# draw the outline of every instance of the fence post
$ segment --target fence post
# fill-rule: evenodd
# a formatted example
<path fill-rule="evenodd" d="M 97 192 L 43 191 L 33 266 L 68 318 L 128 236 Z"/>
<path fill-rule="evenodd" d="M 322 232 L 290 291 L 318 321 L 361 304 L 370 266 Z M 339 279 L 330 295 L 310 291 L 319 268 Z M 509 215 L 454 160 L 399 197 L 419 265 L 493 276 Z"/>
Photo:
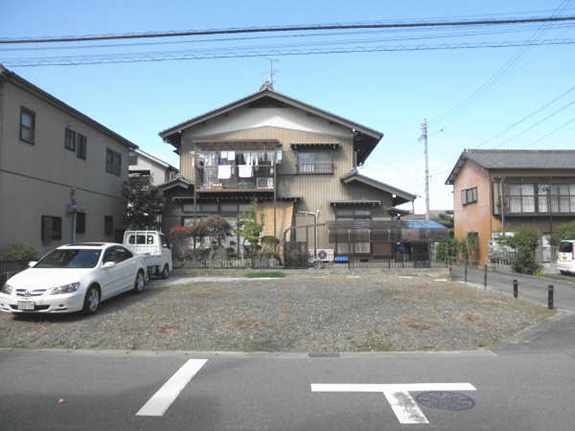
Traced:
<path fill-rule="evenodd" d="M 549 310 L 553 310 L 554 306 L 554 286 L 552 285 L 548 285 L 548 308 Z"/>
<path fill-rule="evenodd" d="M 518 280 L 514 279 L 513 282 L 513 294 L 514 298 L 518 298 Z"/>
<path fill-rule="evenodd" d="M 484 269 L 484 289 L 487 289 L 487 274 L 488 266 L 489 265 L 485 264 Z"/>

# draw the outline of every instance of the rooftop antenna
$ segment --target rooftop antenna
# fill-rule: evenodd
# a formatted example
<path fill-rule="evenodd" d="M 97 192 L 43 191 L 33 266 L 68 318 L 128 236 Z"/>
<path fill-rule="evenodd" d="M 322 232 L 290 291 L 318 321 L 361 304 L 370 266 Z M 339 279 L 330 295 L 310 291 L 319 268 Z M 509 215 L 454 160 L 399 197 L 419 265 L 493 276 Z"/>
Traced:
<path fill-rule="evenodd" d="M 279 60 L 271 58 L 267 58 L 267 59 L 270 63 L 270 68 L 268 74 L 267 79 L 261 87 L 260 90 L 274 90 L 274 77 L 276 73 L 274 69 L 274 62 L 278 62 Z"/>

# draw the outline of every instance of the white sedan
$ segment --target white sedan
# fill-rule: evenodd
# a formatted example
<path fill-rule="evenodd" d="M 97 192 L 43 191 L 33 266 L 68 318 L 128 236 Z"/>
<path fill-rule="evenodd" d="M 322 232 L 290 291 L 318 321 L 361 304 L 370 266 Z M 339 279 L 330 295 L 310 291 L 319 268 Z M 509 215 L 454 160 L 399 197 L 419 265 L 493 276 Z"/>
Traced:
<path fill-rule="evenodd" d="M 45 256 L 39 262 L 30 262 L 29 268 L 10 278 L 0 290 L 0 310 L 12 313 L 39 312 L 44 313 L 65 313 L 81 311 L 87 314 L 94 314 L 102 301 L 129 290 L 143 292 L 147 280 L 143 258 L 134 254 L 123 245 L 112 243 L 77 243 L 59 247 Z"/>

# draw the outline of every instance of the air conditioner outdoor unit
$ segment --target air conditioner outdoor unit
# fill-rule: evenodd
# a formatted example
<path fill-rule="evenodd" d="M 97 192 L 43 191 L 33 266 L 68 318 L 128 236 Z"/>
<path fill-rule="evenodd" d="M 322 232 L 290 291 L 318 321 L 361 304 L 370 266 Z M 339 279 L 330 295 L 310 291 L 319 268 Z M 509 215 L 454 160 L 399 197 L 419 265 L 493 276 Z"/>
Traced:
<path fill-rule="evenodd" d="M 257 189 L 273 189 L 273 178 L 269 178 L 266 177 L 262 178 L 257 178 L 256 181 L 256 185 Z"/>
<path fill-rule="evenodd" d="M 334 257 L 334 249 L 328 249 L 318 248 L 317 251 L 317 256 L 319 260 L 324 261 L 333 261 Z M 314 256 L 314 249 L 312 248 L 308 250 L 309 255 L 312 259 Z"/>

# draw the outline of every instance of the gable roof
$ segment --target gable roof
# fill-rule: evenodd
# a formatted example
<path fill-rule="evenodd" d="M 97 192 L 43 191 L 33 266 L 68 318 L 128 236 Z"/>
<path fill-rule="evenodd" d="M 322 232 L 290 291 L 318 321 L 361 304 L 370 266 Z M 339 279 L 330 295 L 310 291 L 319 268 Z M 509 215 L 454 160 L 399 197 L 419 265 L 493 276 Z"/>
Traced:
<path fill-rule="evenodd" d="M 135 149 L 134 152 L 139 155 L 140 155 L 145 158 L 171 171 L 176 172 L 180 172 L 177 168 L 157 157 L 140 149 Z"/>
<path fill-rule="evenodd" d="M 575 150 L 487 150 L 465 149 L 461 154 L 454 167 L 446 180 L 446 185 L 452 185 L 457 177 L 463 166 L 465 161 L 470 160 L 487 169 L 575 169 Z"/>
<path fill-rule="evenodd" d="M 415 200 L 417 196 L 387 184 L 365 176 L 358 173 L 357 169 L 354 169 L 340 177 L 341 181 L 345 184 L 356 181 L 370 186 L 389 193 L 396 196 L 392 201 L 394 206 Z"/>
<path fill-rule="evenodd" d="M 21 88 L 38 97 L 50 104 L 86 123 L 104 134 L 132 149 L 138 148 L 138 146 L 100 123 L 79 111 L 52 95 L 33 84 L 15 73 L 7 69 L 0 64 L 0 80 L 4 80 L 11 83 L 16 86 Z"/>
<path fill-rule="evenodd" d="M 173 126 L 160 132 L 159 135 L 165 141 L 178 148 L 180 144 L 180 135 L 183 130 L 194 126 L 215 118 L 236 109 L 254 102 L 267 99 L 279 107 L 278 103 L 284 106 L 288 105 L 302 110 L 353 130 L 357 133 L 356 140 L 362 147 L 359 152 L 358 157 L 358 162 L 363 163 L 383 136 L 383 133 L 331 113 L 282 94 L 275 91 L 269 88 L 265 88 L 248 96 L 216 109 Z"/>

